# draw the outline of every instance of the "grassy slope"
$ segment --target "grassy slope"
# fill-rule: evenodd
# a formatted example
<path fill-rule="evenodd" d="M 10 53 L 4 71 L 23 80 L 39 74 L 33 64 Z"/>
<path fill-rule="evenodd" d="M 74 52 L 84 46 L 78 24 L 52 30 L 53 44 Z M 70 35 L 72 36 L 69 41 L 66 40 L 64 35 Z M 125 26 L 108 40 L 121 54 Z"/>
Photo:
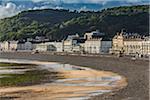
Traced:
<path fill-rule="evenodd" d="M 148 14 L 149 6 L 144 5 L 146 6 L 138 6 L 124 7 L 120 7 L 110 8 L 106 10 L 102 10 L 101 12 L 84 12 L 80 13 L 74 12 L 70 12 L 66 10 L 52 10 L 48 9 L 42 10 L 29 11 L 25 11 L 13 17 L 0 20 L 0 40 L 6 40 L 21 39 L 30 37 L 41 36 L 46 36 L 52 40 L 59 40 L 64 38 L 69 34 L 73 34 L 78 33 L 82 36 L 85 31 L 90 31 L 95 29 L 99 29 L 100 31 L 105 32 L 107 37 L 113 37 L 116 32 L 122 30 L 120 29 L 125 28 L 130 32 L 137 32 L 142 34 L 143 35 L 148 35 L 149 31 L 149 25 L 148 21 L 149 17 L 149 12 Z"/>

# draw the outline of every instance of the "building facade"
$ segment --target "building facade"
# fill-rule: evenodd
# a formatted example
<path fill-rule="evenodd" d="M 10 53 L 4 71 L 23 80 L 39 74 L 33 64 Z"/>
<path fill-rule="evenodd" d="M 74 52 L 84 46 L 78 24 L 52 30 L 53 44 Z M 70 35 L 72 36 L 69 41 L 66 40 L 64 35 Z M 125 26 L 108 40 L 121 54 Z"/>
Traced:
<path fill-rule="evenodd" d="M 150 55 L 150 37 L 142 41 L 142 51 L 141 51 L 143 56 L 145 56 Z"/>
<path fill-rule="evenodd" d="M 106 54 L 104 53 L 109 53 L 110 48 L 112 48 L 112 41 L 110 40 L 102 40 L 101 43 L 101 53 Z"/>
<path fill-rule="evenodd" d="M 1 47 L 1 51 L 13 51 L 17 49 L 17 47 L 18 41 L 3 41 L 5 42 L 1 42 L 1 46 L 0 47 Z"/>
<path fill-rule="evenodd" d="M 69 35 L 65 41 L 63 41 L 63 47 L 64 47 L 63 51 L 66 52 L 72 52 L 70 53 L 75 52 L 79 52 L 77 53 L 81 52 L 79 53 L 83 52 L 83 48 L 81 44 L 85 42 L 85 39 L 81 37 L 77 34 L 75 35 Z"/>
<path fill-rule="evenodd" d="M 90 53 L 97 54 L 101 52 L 101 48 L 100 50 L 101 46 L 101 40 L 103 39 L 99 38 L 101 39 L 90 39 L 85 41 L 84 48 L 85 53 Z"/>
<path fill-rule="evenodd" d="M 123 50 L 124 44 L 122 32 L 121 34 L 119 33 L 117 33 L 117 36 L 116 34 L 112 40 L 112 48 L 110 49 L 110 53 L 115 54 L 123 53 Z"/>
<path fill-rule="evenodd" d="M 100 33 L 99 31 L 94 31 L 90 33 L 85 33 L 84 37 L 86 40 L 84 44 L 84 49 L 85 53 L 99 54 L 108 53 L 109 53 L 109 50 L 112 46 L 112 41 L 104 39 L 104 37 L 103 39 L 104 33 Z"/>
<path fill-rule="evenodd" d="M 133 55 L 138 54 L 136 55 L 141 54 L 142 54 L 142 40 L 125 40 L 124 43 L 124 48 L 123 48 L 125 56 L 126 55 Z"/>
<path fill-rule="evenodd" d="M 0 46 L 1 45 L 0 47 L 1 51 L 11 51 L 24 50 L 32 50 L 33 48 L 33 46 L 31 42 L 27 42 L 15 41 L 3 41 L 5 42 L 1 42 Z"/>
<path fill-rule="evenodd" d="M 42 43 L 40 45 L 39 43 L 36 47 L 36 50 L 44 52 L 49 51 L 56 51 L 56 47 L 54 45 Z"/>
<path fill-rule="evenodd" d="M 112 48 L 110 49 L 110 53 L 114 54 L 118 54 L 131 55 L 135 55 L 140 57 L 142 56 L 146 56 L 150 54 L 150 41 L 149 37 L 141 37 L 140 35 L 136 34 L 127 34 L 122 32 L 114 36 L 112 44 Z"/>
<path fill-rule="evenodd" d="M 35 49 L 39 51 L 52 51 L 59 52 L 63 52 L 63 42 L 46 42 L 44 43 L 36 44 L 36 48 Z"/>

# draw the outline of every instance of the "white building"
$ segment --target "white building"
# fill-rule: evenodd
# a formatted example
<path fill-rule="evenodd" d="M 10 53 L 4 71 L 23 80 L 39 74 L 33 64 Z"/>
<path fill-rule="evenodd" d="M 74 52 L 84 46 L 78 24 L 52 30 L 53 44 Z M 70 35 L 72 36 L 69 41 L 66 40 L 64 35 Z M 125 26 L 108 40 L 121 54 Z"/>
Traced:
<path fill-rule="evenodd" d="M 84 52 L 87 53 L 99 54 L 108 53 L 110 48 L 112 47 L 112 41 L 102 39 L 104 38 L 102 37 L 106 34 L 102 33 L 98 32 L 100 31 L 94 31 L 90 33 L 85 33 L 84 37 L 86 40 L 84 44 Z"/>
<path fill-rule="evenodd" d="M 84 38 L 88 40 L 95 38 L 100 38 L 106 34 L 104 33 L 99 32 L 99 30 L 95 30 L 97 31 L 94 31 L 87 33 L 84 34 Z"/>
<path fill-rule="evenodd" d="M 45 52 L 48 51 L 56 51 L 56 47 L 54 45 L 42 43 L 40 45 L 39 43 L 36 47 L 36 50 Z"/>
<path fill-rule="evenodd" d="M 41 51 L 52 51 L 59 52 L 63 52 L 63 42 L 46 42 L 44 43 L 36 44 L 36 48 L 34 49 Z"/>
<path fill-rule="evenodd" d="M 19 41 L 17 45 L 17 48 L 15 49 L 20 50 L 27 50 L 28 51 L 33 50 L 33 44 L 32 43 L 27 41 L 28 42 L 23 42 Z"/>
<path fill-rule="evenodd" d="M 85 53 L 101 54 L 108 53 L 109 53 L 109 50 L 112 46 L 112 41 L 101 40 L 103 39 L 101 38 L 99 39 L 94 39 L 86 40 L 84 45 L 84 49 Z"/>
<path fill-rule="evenodd" d="M 141 56 L 146 56 L 150 55 L 150 41 L 149 37 L 143 37 L 136 33 L 128 34 L 130 33 L 121 32 L 114 36 L 113 40 L 113 44 L 112 49 L 110 49 L 111 52 L 110 53 L 116 54 L 120 53 L 126 55 L 131 55 L 140 57 Z"/>
<path fill-rule="evenodd" d="M 56 42 L 46 42 L 45 44 L 52 45 L 57 49 L 54 51 L 59 52 L 63 52 L 63 40 L 62 42 L 58 42 L 54 41 Z"/>
<path fill-rule="evenodd" d="M 142 51 L 141 51 L 143 56 L 145 56 L 149 55 L 150 57 L 150 38 L 143 40 L 142 43 Z"/>
<path fill-rule="evenodd" d="M 18 46 L 18 41 L 9 41 L 9 50 L 12 51 L 16 51 Z"/>
<path fill-rule="evenodd" d="M 25 42 L 24 46 L 25 44 L 25 50 L 32 50 L 33 48 L 33 44 L 30 42 Z"/>
<path fill-rule="evenodd" d="M 124 43 L 124 54 L 128 55 L 141 54 L 142 52 L 142 40 L 125 40 Z"/>
<path fill-rule="evenodd" d="M 84 49 L 85 53 L 92 53 L 97 54 L 101 52 L 101 40 L 103 39 L 88 39 L 90 40 L 86 40 L 84 45 Z"/>
<path fill-rule="evenodd" d="M 16 50 L 18 41 L 3 41 L 5 42 L 1 42 L 1 50 L 4 51 L 9 51 Z"/>
<path fill-rule="evenodd" d="M 112 48 L 112 41 L 108 40 L 102 40 L 101 43 L 101 52 L 99 53 L 109 53 L 110 48 Z"/>
<path fill-rule="evenodd" d="M 142 56 L 146 56 L 150 55 L 150 40 L 147 40 L 143 39 L 141 40 L 132 40 L 124 41 L 124 54 L 127 55 L 135 55 Z"/>
<path fill-rule="evenodd" d="M 83 52 L 83 47 L 80 45 L 86 40 L 83 38 L 79 37 L 79 35 L 77 34 L 75 35 L 69 35 L 65 41 L 63 42 L 64 52 L 79 52 L 77 53 L 82 52 Z"/>
<path fill-rule="evenodd" d="M 33 48 L 33 46 L 31 42 L 27 42 L 13 41 L 5 41 L 0 43 L 0 47 L 1 51 L 11 51 L 24 50 L 32 50 Z"/>
<path fill-rule="evenodd" d="M 0 42 L 0 51 L 2 51 L 3 42 Z"/>
<path fill-rule="evenodd" d="M 4 42 L 3 47 L 4 52 L 5 51 L 9 51 L 10 49 L 9 50 L 10 44 L 8 41 L 4 41 L 3 44 Z"/>

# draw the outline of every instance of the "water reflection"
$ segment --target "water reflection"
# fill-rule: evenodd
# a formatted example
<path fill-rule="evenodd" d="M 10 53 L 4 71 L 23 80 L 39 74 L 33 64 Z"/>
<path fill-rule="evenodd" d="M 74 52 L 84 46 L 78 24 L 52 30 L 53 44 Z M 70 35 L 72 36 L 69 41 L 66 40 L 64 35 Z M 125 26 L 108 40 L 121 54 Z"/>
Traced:
<path fill-rule="evenodd" d="M 101 71 L 97 71 L 92 69 L 78 66 L 68 64 L 64 64 L 53 62 L 47 62 L 23 60 L 2 59 L 1 59 L 0 58 L 0 62 L 11 63 L 31 64 L 35 64 L 37 65 L 36 68 L 40 70 L 42 69 L 47 70 L 50 72 L 60 72 L 60 76 L 62 76 L 65 78 L 55 80 L 51 83 L 46 83 L 36 87 L 29 87 L 25 89 L 33 89 L 31 90 L 37 89 L 42 90 L 45 95 L 39 97 L 40 98 L 42 99 L 48 97 L 46 98 L 57 100 L 55 99 L 62 100 L 81 100 L 90 98 L 92 96 L 99 95 L 105 93 L 107 93 L 113 91 L 113 89 L 121 89 L 121 88 L 126 86 L 127 84 L 125 78 L 119 75 L 114 73 Z M 22 70 L 18 70 L 18 73 L 26 71 L 23 68 Z M 7 72 L 17 72 L 14 70 L 10 70 Z M 38 97 L 37 95 L 37 97 L 33 97 L 33 100 L 37 99 Z M 8 71 L 4 70 L 3 73 Z M 16 91 L 17 91 L 17 89 L 13 90 Z M 29 94 L 32 95 L 32 92 Z M 23 98 L 24 98 L 23 94 L 22 97 Z M 1 68 L 0 71 L 1 73 Z M 46 87 L 46 92 L 45 90 Z"/>

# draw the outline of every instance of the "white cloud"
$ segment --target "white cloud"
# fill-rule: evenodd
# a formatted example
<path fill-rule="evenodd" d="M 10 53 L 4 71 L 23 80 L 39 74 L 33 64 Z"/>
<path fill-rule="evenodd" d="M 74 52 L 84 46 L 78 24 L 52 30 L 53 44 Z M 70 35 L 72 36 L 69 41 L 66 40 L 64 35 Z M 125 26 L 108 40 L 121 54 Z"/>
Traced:
<path fill-rule="evenodd" d="M 80 8 L 79 11 L 88 11 L 89 9 L 85 6 L 84 6 Z"/>
<path fill-rule="evenodd" d="M 44 9 L 50 8 L 57 9 L 63 9 L 63 7 L 59 6 L 54 6 L 54 7 L 50 5 L 48 5 L 48 1 L 45 5 L 41 6 L 28 7 L 23 4 L 17 5 L 16 4 L 11 2 L 6 2 L 8 3 L 2 3 L 0 6 L 0 19 L 3 19 L 4 18 L 13 16 L 24 10 L 29 10 Z M 42 0 L 35 0 L 33 1 L 39 2 L 40 1 L 44 1 Z M 52 0 L 54 1 L 56 0 Z"/>
<path fill-rule="evenodd" d="M 63 7 L 57 6 L 53 9 L 65 9 Z"/>
<path fill-rule="evenodd" d="M 108 2 L 115 1 L 120 1 L 130 3 L 136 3 L 134 4 L 139 3 L 140 5 L 140 2 L 145 1 L 147 0 L 31 0 L 29 1 L 33 1 L 33 6 L 29 6 L 26 4 L 21 3 L 16 5 L 15 2 L 17 0 L 3 0 L 1 1 L 5 3 L 2 3 L 0 6 L 0 19 L 7 17 L 10 17 L 15 15 L 21 11 L 23 10 L 27 10 L 44 9 L 49 8 L 58 9 L 62 9 L 64 8 L 65 10 L 65 6 L 62 6 L 61 3 L 69 3 L 67 4 L 74 3 L 89 3 L 102 4 L 103 6 L 107 5 Z M 80 10 L 78 11 L 85 10 L 89 10 L 92 8 L 87 8 L 89 7 L 85 5 L 82 7 L 77 8 Z M 13 1 L 14 1 L 14 3 L 10 2 Z M 35 5 L 38 4 L 40 5 Z M 77 9 L 76 7 L 75 9 Z M 39 3 L 40 2 L 42 3 Z"/>
<path fill-rule="evenodd" d="M 36 7 L 32 8 L 32 10 L 42 9 L 46 9 L 50 7 L 48 6 L 44 5 L 46 6 Z"/>
<path fill-rule="evenodd" d="M 49 0 L 32 0 L 30 1 L 36 2 L 47 1 Z"/>
<path fill-rule="evenodd" d="M 63 9 L 63 7 L 59 6 L 53 7 L 45 5 L 45 6 L 36 7 L 29 9 L 31 10 L 44 9 L 49 9 L 47 8 L 56 9 Z"/>
<path fill-rule="evenodd" d="M 7 17 L 10 17 L 16 14 L 20 11 L 20 7 L 22 6 L 18 6 L 18 7 L 13 3 L 10 2 L 4 5 L 0 5 L 0 19 Z"/>
<path fill-rule="evenodd" d="M 48 2 L 57 4 L 58 2 L 58 4 L 62 1 L 64 0 L 30 0 L 36 3 L 39 2 Z"/>
<path fill-rule="evenodd" d="M 59 3 L 63 2 L 64 3 L 96 3 L 104 1 L 109 1 L 107 0 L 31 0 L 34 2 L 44 2 L 45 1 L 53 3 Z"/>
<path fill-rule="evenodd" d="M 67 3 L 97 3 L 101 4 L 105 2 L 113 1 L 117 1 L 130 2 L 134 2 L 132 3 L 136 2 L 140 2 L 144 0 L 31 0 L 34 2 L 39 2 L 43 1 L 44 2 L 45 1 L 53 3 L 62 3 L 60 2 Z M 147 0 L 147 1 L 148 1 L 149 0 Z"/>

